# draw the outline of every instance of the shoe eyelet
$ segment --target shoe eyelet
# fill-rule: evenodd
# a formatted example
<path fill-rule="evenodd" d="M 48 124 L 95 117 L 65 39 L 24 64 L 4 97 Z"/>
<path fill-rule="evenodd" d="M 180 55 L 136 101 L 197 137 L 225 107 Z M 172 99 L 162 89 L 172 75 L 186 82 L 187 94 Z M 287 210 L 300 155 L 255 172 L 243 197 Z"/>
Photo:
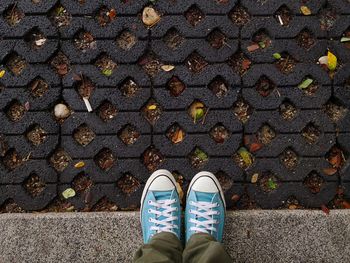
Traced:
<path fill-rule="evenodd" d="M 151 204 L 151 200 L 148 200 L 148 204 Z"/>
<path fill-rule="evenodd" d="M 178 207 L 177 208 L 176 206 L 175 211 L 178 211 Z"/>
<path fill-rule="evenodd" d="M 177 202 L 177 199 L 175 197 L 174 202 Z"/>
<path fill-rule="evenodd" d="M 152 223 L 151 222 L 151 218 L 149 218 L 148 222 Z"/>
<path fill-rule="evenodd" d="M 191 210 L 190 208 L 189 213 L 192 213 L 192 209 Z"/>
<path fill-rule="evenodd" d="M 151 213 L 151 209 L 148 209 L 148 213 Z"/>

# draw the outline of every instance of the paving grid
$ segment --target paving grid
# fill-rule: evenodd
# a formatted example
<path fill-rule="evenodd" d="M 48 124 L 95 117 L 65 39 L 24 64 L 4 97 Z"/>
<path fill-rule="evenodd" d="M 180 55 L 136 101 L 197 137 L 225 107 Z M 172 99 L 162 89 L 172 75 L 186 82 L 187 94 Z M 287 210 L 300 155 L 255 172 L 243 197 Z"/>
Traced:
<path fill-rule="evenodd" d="M 350 152 L 348 148 L 350 124 L 348 115 L 335 124 L 325 114 L 323 106 L 331 98 L 335 98 L 348 108 L 350 104 L 350 90 L 343 85 L 350 74 L 349 62 L 350 52 L 339 40 L 350 25 L 350 4 L 348 0 L 318 1 L 309 0 L 306 4 L 314 14 L 310 16 L 301 16 L 299 1 L 255 1 L 251 0 L 229 1 L 223 5 L 213 0 L 181 1 L 157 1 L 154 7 L 161 15 L 161 21 L 149 30 L 143 25 L 140 16 L 144 7 L 151 4 L 147 1 L 86 1 L 83 6 L 76 1 L 45 1 L 35 5 L 29 0 L 18 1 L 16 6 L 26 14 L 18 25 L 11 28 L 4 19 L 3 12 L 15 2 L 8 0 L 0 2 L 0 30 L 2 39 L 0 43 L 0 57 L 4 64 L 8 56 L 14 52 L 24 57 L 29 65 L 19 77 L 8 72 L 1 81 L 5 88 L 0 94 L 0 131 L 11 148 L 15 148 L 22 157 L 31 153 L 31 159 L 11 172 L 0 162 L 0 204 L 12 200 L 25 210 L 41 210 L 48 207 L 63 191 L 69 187 L 80 172 L 84 171 L 93 183 L 87 192 L 81 192 L 68 201 L 79 210 L 88 210 L 105 197 L 125 209 L 137 207 L 144 183 L 150 173 L 139 158 L 151 144 L 165 156 L 165 162 L 159 167 L 179 172 L 185 179 L 184 189 L 198 169 L 192 167 L 187 157 L 196 145 L 209 155 L 209 161 L 203 168 L 214 172 L 223 171 L 234 184 L 226 191 L 229 207 L 247 208 L 251 202 L 262 208 L 278 208 L 291 196 L 295 196 L 302 206 L 314 208 L 329 203 L 334 197 L 340 184 L 345 187 L 345 194 L 349 196 L 349 169 L 348 162 L 333 176 L 324 175 L 323 169 L 330 166 L 324 157 L 333 145 L 339 145 L 345 153 Z M 241 170 L 231 157 L 243 143 L 245 135 L 254 135 L 267 122 L 277 134 L 271 143 L 255 153 L 255 162 L 248 170 Z M 95 110 L 107 99 L 118 107 L 118 115 L 106 124 L 94 113 L 87 113 L 85 106 L 75 89 L 75 74 L 82 74 L 90 79 L 98 87 L 89 100 Z M 175 65 L 175 69 L 169 72 L 161 72 L 151 78 L 138 64 L 139 58 L 151 51 L 165 64 Z M 258 185 L 250 183 L 252 174 L 272 171 L 281 183 L 277 189 L 269 193 L 263 192 Z M 337 71 L 333 80 L 315 61 L 327 52 L 327 47 L 335 53 L 343 65 Z M 71 25 L 57 29 L 48 18 L 48 12 L 60 2 L 72 16 Z M 82 53 L 75 48 L 73 40 L 82 27 L 97 39 L 97 49 Z M 275 68 L 273 54 L 285 51 L 298 61 L 292 74 L 282 74 Z M 161 117 L 152 127 L 140 113 L 140 109 L 152 98 L 164 108 Z M 59 147 L 63 147 L 73 160 L 63 172 L 57 172 L 48 161 L 48 157 Z M 94 156 L 104 147 L 111 149 L 118 158 L 117 163 L 108 171 L 101 170 L 94 162 Z M 56 54 L 59 49 L 70 59 L 71 71 L 61 79 L 48 63 Z M 228 58 L 240 51 L 253 62 L 251 68 L 242 76 L 234 72 L 227 62 Z M 203 125 L 194 123 L 187 113 L 188 106 L 195 100 L 200 100 L 210 109 Z M 272 41 L 272 46 L 263 51 L 248 53 L 247 48 L 252 42 L 252 37 L 261 29 L 265 29 Z M 127 123 L 133 124 L 142 135 L 133 146 L 125 146 L 115 134 Z M 96 134 L 95 139 L 84 148 L 72 139 L 72 133 L 80 124 L 87 124 Z M 30 108 L 22 120 L 16 123 L 10 121 L 6 115 L 9 104 L 15 99 L 22 103 L 29 102 Z M 242 96 L 254 110 L 248 122 L 243 125 L 233 114 L 233 104 Z M 93 64 L 104 51 L 119 65 L 110 77 L 103 76 Z M 24 134 L 33 123 L 40 125 L 48 134 L 48 138 L 43 144 L 36 147 L 28 142 Z M 49 41 L 38 51 L 31 49 L 24 39 L 28 32 L 37 26 Z M 51 89 L 41 98 L 32 98 L 26 87 L 38 75 L 49 83 Z M 132 195 L 126 195 L 115 183 L 128 171 L 142 184 Z M 100 27 L 94 18 L 94 14 L 103 5 L 117 9 L 117 18 L 105 27 Z M 22 184 L 34 171 L 47 186 L 38 196 L 32 197 Z M 138 42 L 129 52 L 116 47 L 115 39 L 125 28 L 137 36 Z M 279 155 L 288 147 L 292 147 L 299 156 L 299 162 L 295 170 L 289 171 L 279 162 Z M 319 14 L 329 5 L 337 11 L 337 19 L 331 30 L 325 31 L 320 29 Z M 185 63 L 186 59 L 195 51 L 210 63 L 202 72 L 195 74 L 190 72 Z M 222 76 L 231 90 L 225 98 L 217 98 L 206 86 L 217 76 Z M 280 117 L 278 108 L 285 99 L 291 100 L 300 111 L 296 119 L 288 123 Z M 54 105 L 63 100 L 75 111 L 61 126 L 54 119 L 52 113 Z M 164 134 L 173 122 L 178 122 L 186 132 L 185 140 L 174 147 Z M 234 25 L 227 15 L 235 6 L 244 6 L 251 17 L 250 21 L 241 27 Z M 211 128 L 220 121 L 230 132 L 230 139 L 223 144 L 217 144 L 207 135 Z M 278 86 L 278 95 L 275 91 L 267 97 L 262 97 L 254 88 L 260 76 L 266 76 Z M 322 134 L 316 144 L 307 144 L 301 135 L 301 131 L 310 121 L 321 128 Z M 169 49 L 164 42 L 164 37 L 170 28 L 176 28 L 185 38 L 184 43 L 175 50 Z M 308 74 L 312 76 L 321 86 L 314 96 L 307 96 L 296 87 Z M 117 88 L 129 76 L 142 88 L 132 99 L 126 99 Z M 206 39 L 208 34 L 218 27 L 227 37 L 227 45 L 217 50 L 212 48 Z M 303 183 L 306 176 L 315 170 L 324 181 L 320 192 L 314 195 Z M 306 27 L 317 38 L 316 44 L 307 50 L 297 45 L 295 38 Z M 174 98 L 165 87 L 172 76 L 176 76 L 187 85 L 182 95 Z M 191 26 L 183 15 L 193 4 L 200 9 L 205 17 L 196 27 Z M 282 5 L 286 5 L 293 14 L 290 26 L 282 27 L 273 15 Z M 85 167 L 80 170 L 73 167 L 79 161 L 85 161 Z M 237 202 L 235 196 L 243 197 Z"/>

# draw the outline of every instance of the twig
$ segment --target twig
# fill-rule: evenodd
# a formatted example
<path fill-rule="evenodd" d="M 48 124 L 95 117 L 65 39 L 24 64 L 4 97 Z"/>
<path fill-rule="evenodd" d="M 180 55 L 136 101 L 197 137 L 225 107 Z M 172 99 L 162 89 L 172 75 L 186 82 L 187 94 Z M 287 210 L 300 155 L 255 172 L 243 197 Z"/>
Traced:
<path fill-rule="evenodd" d="M 279 21 L 282 26 L 284 25 L 283 21 L 280 15 L 276 16 L 278 17 Z"/>
<path fill-rule="evenodd" d="M 233 48 L 225 41 L 223 42 L 224 44 L 225 45 L 231 49 Z"/>
<path fill-rule="evenodd" d="M 88 112 L 92 112 L 93 111 L 90 103 L 88 99 L 88 98 L 83 97 L 83 100 L 88 111 Z"/>
<path fill-rule="evenodd" d="M 208 108 L 205 113 L 202 120 L 202 125 L 204 125 L 207 115 L 209 111 L 209 108 Z"/>
<path fill-rule="evenodd" d="M 30 153 L 24 158 L 21 160 L 24 162 L 28 161 L 30 159 L 32 152 L 28 152 Z"/>

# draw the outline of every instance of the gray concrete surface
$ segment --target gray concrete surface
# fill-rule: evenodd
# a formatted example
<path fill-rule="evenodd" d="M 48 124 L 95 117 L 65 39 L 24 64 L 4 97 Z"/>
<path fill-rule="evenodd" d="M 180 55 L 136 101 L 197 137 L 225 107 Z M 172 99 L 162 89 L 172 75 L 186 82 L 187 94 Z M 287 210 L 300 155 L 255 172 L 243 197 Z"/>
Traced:
<path fill-rule="evenodd" d="M 101 262 L 105 263 L 114 262 L 130 262 L 134 252 L 141 243 L 141 236 L 139 224 L 139 214 L 135 212 L 120 212 L 116 213 L 88 213 L 6 214 L 0 215 L 0 263 L 35 262 Z M 225 243 L 227 249 L 234 259 L 234 262 L 285 262 L 350 262 L 350 212 L 345 210 L 332 210 L 328 216 L 321 211 L 310 211 L 306 210 L 298 211 L 266 211 L 245 211 L 229 212 L 227 217 Z"/>

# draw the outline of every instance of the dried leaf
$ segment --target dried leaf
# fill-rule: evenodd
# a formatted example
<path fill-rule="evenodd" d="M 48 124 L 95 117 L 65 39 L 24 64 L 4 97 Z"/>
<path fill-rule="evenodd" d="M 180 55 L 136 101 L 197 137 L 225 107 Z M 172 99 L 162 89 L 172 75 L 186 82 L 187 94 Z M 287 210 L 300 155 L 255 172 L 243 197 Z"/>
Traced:
<path fill-rule="evenodd" d="M 344 160 L 343 155 L 343 153 L 339 150 L 340 151 L 335 151 L 332 155 L 328 157 L 328 161 L 332 166 L 334 168 L 341 168 L 342 164 Z"/>
<path fill-rule="evenodd" d="M 160 17 L 156 11 L 151 7 L 145 7 L 143 11 L 142 18 L 143 23 L 147 26 L 151 27 L 158 23 L 160 21 Z"/>
<path fill-rule="evenodd" d="M 337 169 L 332 167 L 328 167 L 330 168 L 325 168 L 323 169 L 323 173 L 329 176 L 330 176 L 334 175 L 337 171 Z"/>
<path fill-rule="evenodd" d="M 327 55 L 328 59 L 328 66 L 329 70 L 334 71 L 336 69 L 337 65 L 337 57 L 330 51 L 329 50 Z"/>
<path fill-rule="evenodd" d="M 251 65 L 251 61 L 248 59 L 244 59 L 242 62 L 242 69 L 245 70 L 249 69 L 250 65 Z"/>
<path fill-rule="evenodd" d="M 275 53 L 274 52 L 273 57 L 278 60 L 281 59 L 281 54 L 279 53 Z"/>
<path fill-rule="evenodd" d="M 231 198 L 231 199 L 233 202 L 237 202 L 240 198 L 240 196 L 236 194 L 234 194 Z"/>
<path fill-rule="evenodd" d="M 250 52 L 256 51 L 256 50 L 260 49 L 260 46 L 257 44 L 255 43 L 247 47 L 247 50 Z"/>
<path fill-rule="evenodd" d="M 77 163 L 73 166 L 77 169 L 81 168 L 85 166 L 85 163 L 82 161 L 81 161 Z"/>
<path fill-rule="evenodd" d="M 327 215 L 329 215 L 330 211 L 328 207 L 327 206 L 323 204 L 322 206 L 321 204 L 321 208 L 323 212 Z"/>
<path fill-rule="evenodd" d="M 172 65 L 162 65 L 161 68 L 163 71 L 168 72 L 174 69 L 176 67 Z"/>
<path fill-rule="evenodd" d="M 314 80 L 310 78 L 306 78 L 301 84 L 299 84 L 298 88 L 301 89 L 305 89 L 309 87 L 313 82 Z"/>
<path fill-rule="evenodd" d="M 306 6 L 302 6 L 301 5 L 300 10 L 303 15 L 311 15 L 312 13 L 310 9 Z"/>
<path fill-rule="evenodd" d="M 148 107 L 149 110 L 154 110 L 158 107 L 154 104 L 150 105 Z"/>
<path fill-rule="evenodd" d="M 0 78 L 3 78 L 6 72 L 5 70 L 0 70 Z"/>
<path fill-rule="evenodd" d="M 323 56 L 318 59 L 320 60 L 318 60 L 321 65 L 328 65 L 328 56 Z"/>
<path fill-rule="evenodd" d="M 72 188 L 68 188 L 62 192 L 62 196 L 66 199 L 68 199 L 75 196 L 76 194 L 75 190 Z"/>
<path fill-rule="evenodd" d="M 343 208 L 346 209 L 350 209 L 350 203 L 346 201 L 342 201 L 342 203 L 341 203 Z"/>
<path fill-rule="evenodd" d="M 30 108 L 30 103 L 27 101 L 24 105 L 24 106 L 27 112 Z"/>
<path fill-rule="evenodd" d="M 343 42 L 349 42 L 350 41 L 350 37 L 342 37 L 340 41 Z"/>
<path fill-rule="evenodd" d="M 111 9 L 107 14 L 108 16 L 111 20 L 115 19 L 116 15 L 116 10 L 115 9 Z"/>
<path fill-rule="evenodd" d="M 250 152 L 255 152 L 261 149 L 263 145 L 260 143 L 252 143 L 249 148 Z"/>
<path fill-rule="evenodd" d="M 46 38 L 43 38 L 36 40 L 35 43 L 36 46 L 40 47 L 46 43 L 47 39 Z"/>
<path fill-rule="evenodd" d="M 259 174 L 258 173 L 254 173 L 251 178 L 251 183 L 256 183 L 258 180 Z"/>
<path fill-rule="evenodd" d="M 290 204 L 288 207 L 289 210 L 294 210 L 298 208 L 297 205 L 294 204 Z"/>
<path fill-rule="evenodd" d="M 184 195 L 184 193 L 181 186 L 177 181 L 176 183 L 176 188 L 179 195 L 179 199 L 181 204 L 182 204 Z"/>
<path fill-rule="evenodd" d="M 182 129 L 178 129 L 178 131 L 177 129 L 172 139 L 172 142 L 175 144 L 182 142 L 184 138 L 184 133 Z"/>

